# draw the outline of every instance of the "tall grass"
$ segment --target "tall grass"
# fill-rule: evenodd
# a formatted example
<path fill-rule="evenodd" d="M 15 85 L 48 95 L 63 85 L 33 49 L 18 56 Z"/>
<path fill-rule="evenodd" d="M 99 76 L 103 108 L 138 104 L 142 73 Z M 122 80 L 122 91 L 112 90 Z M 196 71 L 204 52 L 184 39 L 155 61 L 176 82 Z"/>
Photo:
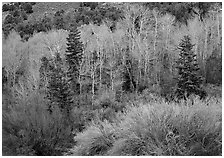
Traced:
<path fill-rule="evenodd" d="M 3 155 L 42 155 L 40 156 L 49 155 L 62 155 L 66 148 L 68 148 L 69 144 L 73 142 L 72 138 L 71 129 L 69 125 L 67 125 L 59 109 L 55 108 L 51 115 L 47 110 L 47 103 L 44 98 L 40 94 L 36 92 L 32 92 L 32 93 L 17 100 L 16 104 L 12 105 L 9 110 L 3 112 L 2 120 L 3 122 L 2 131 L 3 129 Z"/>
<path fill-rule="evenodd" d="M 77 134 L 75 138 L 77 145 L 72 151 L 74 155 L 108 155 L 115 156 L 134 155 L 132 156 L 141 155 L 174 155 L 178 156 L 182 155 L 184 156 L 201 155 L 199 156 L 208 155 L 213 156 L 222 154 L 222 125 L 221 127 L 222 118 L 221 101 L 217 99 L 211 99 L 206 101 L 202 101 L 198 99 L 195 99 L 192 105 L 192 100 L 178 104 L 174 103 L 166 103 L 162 101 L 141 105 L 128 107 L 126 113 L 122 115 L 119 115 L 116 123 L 103 122 L 97 123 L 99 124 L 94 123 L 81 133 Z"/>

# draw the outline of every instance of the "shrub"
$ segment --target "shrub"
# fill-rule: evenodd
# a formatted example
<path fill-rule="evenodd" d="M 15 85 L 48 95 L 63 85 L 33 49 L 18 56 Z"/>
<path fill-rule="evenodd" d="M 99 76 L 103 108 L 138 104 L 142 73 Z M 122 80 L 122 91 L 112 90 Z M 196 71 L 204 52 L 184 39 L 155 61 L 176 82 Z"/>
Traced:
<path fill-rule="evenodd" d="M 208 94 L 208 97 L 214 97 L 221 98 L 222 96 L 222 87 L 221 86 L 217 86 L 212 84 L 208 84 L 203 88 L 205 89 L 207 94 Z"/>
<path fill-rule="evenodd" d="M 120 115 L 116 122 L 112 123 L 106 122 L 101 122 L 101 126 L 94 124 L 90 126 L 82 133 L 77 134 L 75 138 L 77 145 L 73 151 L 73 155 L 115 155 L 124 156 L 130 155 L 134 156 L 139 155 L 161 155 L 186 156 L 201 155 L 199 156 L 208 155 L 221 155 L 222 145 L 221 107 L 221 103 L 218 99 L 213 99 L 205 101 L 201 101 L 197 97 L 192 104 L 192 100 L 183 101 L 178 104 L 174 103 L 166 103 L 162 101 L 148 105 L 129 106 L 125 114 L 124 115 Z M 107 141 L 101 142 L 102 139 Z M 107 146 L 104 149 L 103 145 Z"/>
<path fill-rule="evenodd" d="M 34 92 L 25 97 L 18 99 L 16 104 L 10 107 L 10 111 L 3 111 L 3 127 L 2 125 L 3 133 L 3 155 L 57 155 L 62 155 L 62 152 L 71 145 L 73 141 L 72 139 L 71 128 L 65 122 L 59 109 L 55 108 L 51 115 L 47 110 L 47 103 L 42 96 L 41 96 L 36 92 Z"/>
<path fill-rule="evenodd" d="M 116 98 L 116 94 L 115 92 L 110 90 L 105 90 L 107 91 L 100 92 L 102 93 L 98 95 L 97 99 L 95 99 L 94 106 L 96 107 L 97 111 L 96 115 L 102 120 L 106 119 L 107 120 L 111 122 L 114 120 L 116 113 L 124 110 L 125 108 L 125 104 L 122 103 L 117 101 Z"/>
<path fill-rule="evenodd" d="M 113 136 L 114 129 L 112 125 L 106 121 L 102 122 L 97 122 L 99 123 L 94 122 L 84 131 L 82 133 L 78 133 L 76 137 L 75 136 L 75 141 L 77 141 L 77 146 L 71 150 L 72 155 L 76 156 L 79 155 L 87 156 L 100 155 L 105 155 L 107 151 L 111 148 L 115 138 Z"/>

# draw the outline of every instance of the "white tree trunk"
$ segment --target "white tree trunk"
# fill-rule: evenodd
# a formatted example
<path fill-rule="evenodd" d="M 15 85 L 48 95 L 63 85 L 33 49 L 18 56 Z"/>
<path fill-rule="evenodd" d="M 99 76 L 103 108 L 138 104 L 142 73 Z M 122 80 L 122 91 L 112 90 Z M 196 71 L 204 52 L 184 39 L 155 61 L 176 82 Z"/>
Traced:
<path fill-rule="evenodd" d="M 217 42 L 219 45 L 220 40 L 220 36 L 219 25 L 219 13 L 217 13 L 217 28 L 218 38 Z"/>
<path fill-rule="evenodd" d="M 158 32 L 158 16 L 157 18 L 158 13 L 154 10 L 153 9 L 153 13 L 155 20 L 155 29 L 154 42 L 153 46 L 154 52 L 154 57 L 156 57 L 157 49 L 156 51 L 157 38 L 158 34 L 157 36 Z M 158 70 L 156 70 L 157 68 L 157 64 L 158 60 L 155 60 L 153 66 L 154 64 L 155 78 L 155 79 L 158 85 L 159 81 Z"/>

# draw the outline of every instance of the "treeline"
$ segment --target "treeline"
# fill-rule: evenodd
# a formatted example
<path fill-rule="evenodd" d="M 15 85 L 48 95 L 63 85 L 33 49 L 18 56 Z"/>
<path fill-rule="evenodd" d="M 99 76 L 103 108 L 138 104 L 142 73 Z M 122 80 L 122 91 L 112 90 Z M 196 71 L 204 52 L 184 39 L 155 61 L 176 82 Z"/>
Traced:
<path fill-rule="evenodd" d="M 219 3 L 158 3 L 110 4 L 81 3 L 79 10 L 72 14 L 67 14 L 63 11 L 56 12 L 48 30 L 52 30 L 64 29 L 65 24 L 70 24 L 68 30 L 71 30 L 72 25 L 76 26 L 82 25 L 80 28 L 84 54 L 79 72 L 80 92 L 84 89 L 91 89 L 91 93 L 94 95 L 96 91 L 106 86 L 113 90 L 117 87 L 122 87 L 121 91 L 142 91 L 152 86 L 157 86 L 160 94 L 165 95 L 171 92 L 176 83 L 175 77 L 177 73 L 176 68 L 176 61 L 178 58 L 178 51 L 176 48 L 184 34 L 190 34 L 199 65 L 200 73 L 204 79 L 204 83 L 221 84 L 221 24 L 219 10 Z M 26 43 L 30 46 L 25 46 L 29 53 L 32 49 L 32 41 L 40 37 L 40 45 L 44 50 L 44 54 L 49 54 L 54 55 L 57 51 L 64 60 L 65 56 L 66 44 L 66 37 L 68 34 L 63 31 L 59 31 L 58 33 L 36 34 Z M 171 6 L 178 6 L 190 9 L 189 14 L 183 15 L 185 22 L 169 14 L 174 14 L 174 11 L 171 12 Z M 94 19 L 87 16 L 99 11 L 103 14 L 95 14 L 102 17 L 100 22 L 94 23 Z M 84 24 L 78 20 L 82 13 L 84 18 L 89 18 L 88 23 Z M 108 19 L 116 23 L 116 29 L 112 31 L 110 25 L 108 26 Z M 65 21 L 64 14 L 69 15 L 78 15 L 78 17 L 70 18 L 69 23 Z M 11 12 L 8 16 L 18 8 L 22 11 L 24 7 L 16 7 L 10 10 L 10 7 L 2 7 Z M 36 55 L 39 57 L 36 62 L 40 69 L 41 62 L 39 61 L 41 55 Z M 6 63 L 3 68 L 7 71 L 10 71 Z M 107 12 L 105 8 L 113 8 L 112 12 Z M 59 39 L 47 39 L 52 35 Z M 199 7 L 201 15 L 195 13 Z M 12 7 L 18 3 L 6 4 Z M 21 39 L 23 39 L 23 33 L 19 32 Z M 114 17 L 117 12 L 122 10 L 121 14 L 116 14 L 116 18 Z M 88 13 L 83 11 L 83 7 L 88 10 Z M 23 31 L 29 31 L 26 26 Z M 46 25 L 40 21 L 40 25 Z M 23 5 L 23 3 L 19 3 L 18 6 Z M 176 25 L 178 21 L 180 25 Z M 33 11 L 26 11 L 29 13 Z"/>

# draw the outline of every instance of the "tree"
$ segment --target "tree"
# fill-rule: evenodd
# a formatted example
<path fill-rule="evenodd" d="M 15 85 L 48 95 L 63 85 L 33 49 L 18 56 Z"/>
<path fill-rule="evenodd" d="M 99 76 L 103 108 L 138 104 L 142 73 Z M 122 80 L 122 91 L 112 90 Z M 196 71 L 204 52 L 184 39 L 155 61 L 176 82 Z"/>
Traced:
<path fill-rule="evenodd" d="M 63 65 L 62 60 L 59 53 L 56 53 L 53 64 L 55 68 L 51 69 L 48 81 L 48 87 L 47 85 L 48 90 L 48 94 L 47 96 L 51 103 L 49 110 L 50 111 L 52 110 L 52 106 L 57 105 L 64 114 L 67 114 L 64 116 L 69 116 L 70 112 L 72 108 L 73 100 L 73 94 L 69 87 L 68 80 L 66 73 L 67 72 L 63 69 Z"/>
<path fill-rule="evenodd" d="M 193 51 L 192 49 L 194 45 L 191 44 L 190 37 L 187 35 L 186 37 L 185 35 L 179 45 L 178 49 L 180 50 L 180 57 L 178 61 L 177 62 L 178 76 L 177 80 L 178 78 L 176 93 L 176 97 L 179 99 L 185 99 L 185 100 L 192 94 L 194 94 L 200 96 L 201 99 L 205 97 L 206 96 L 206 92 L 202 89 L 202 84 L 203 80 L 201 76 L 199 76 L 198 69 L 199 71 L 199 67 L 197 63 L 196 56 Z"/>
<path fill-rule="evenodd" d="M 83 45 L 81 41 L 80 43 L 80 31 L 75 27 L 73 27 L 70 31 L 69 35 L 67 39 L 67 47 L 65 57 L 66 55 L 66 61 L 68 64 L 68 71 L 67 73 L 70 81 L 72 85 L 73 91 L 77 93 L 79 92 L 79 85 L 78 80 L 80 73 L 79 75 L 80 66 L 83 54 Z"/>

